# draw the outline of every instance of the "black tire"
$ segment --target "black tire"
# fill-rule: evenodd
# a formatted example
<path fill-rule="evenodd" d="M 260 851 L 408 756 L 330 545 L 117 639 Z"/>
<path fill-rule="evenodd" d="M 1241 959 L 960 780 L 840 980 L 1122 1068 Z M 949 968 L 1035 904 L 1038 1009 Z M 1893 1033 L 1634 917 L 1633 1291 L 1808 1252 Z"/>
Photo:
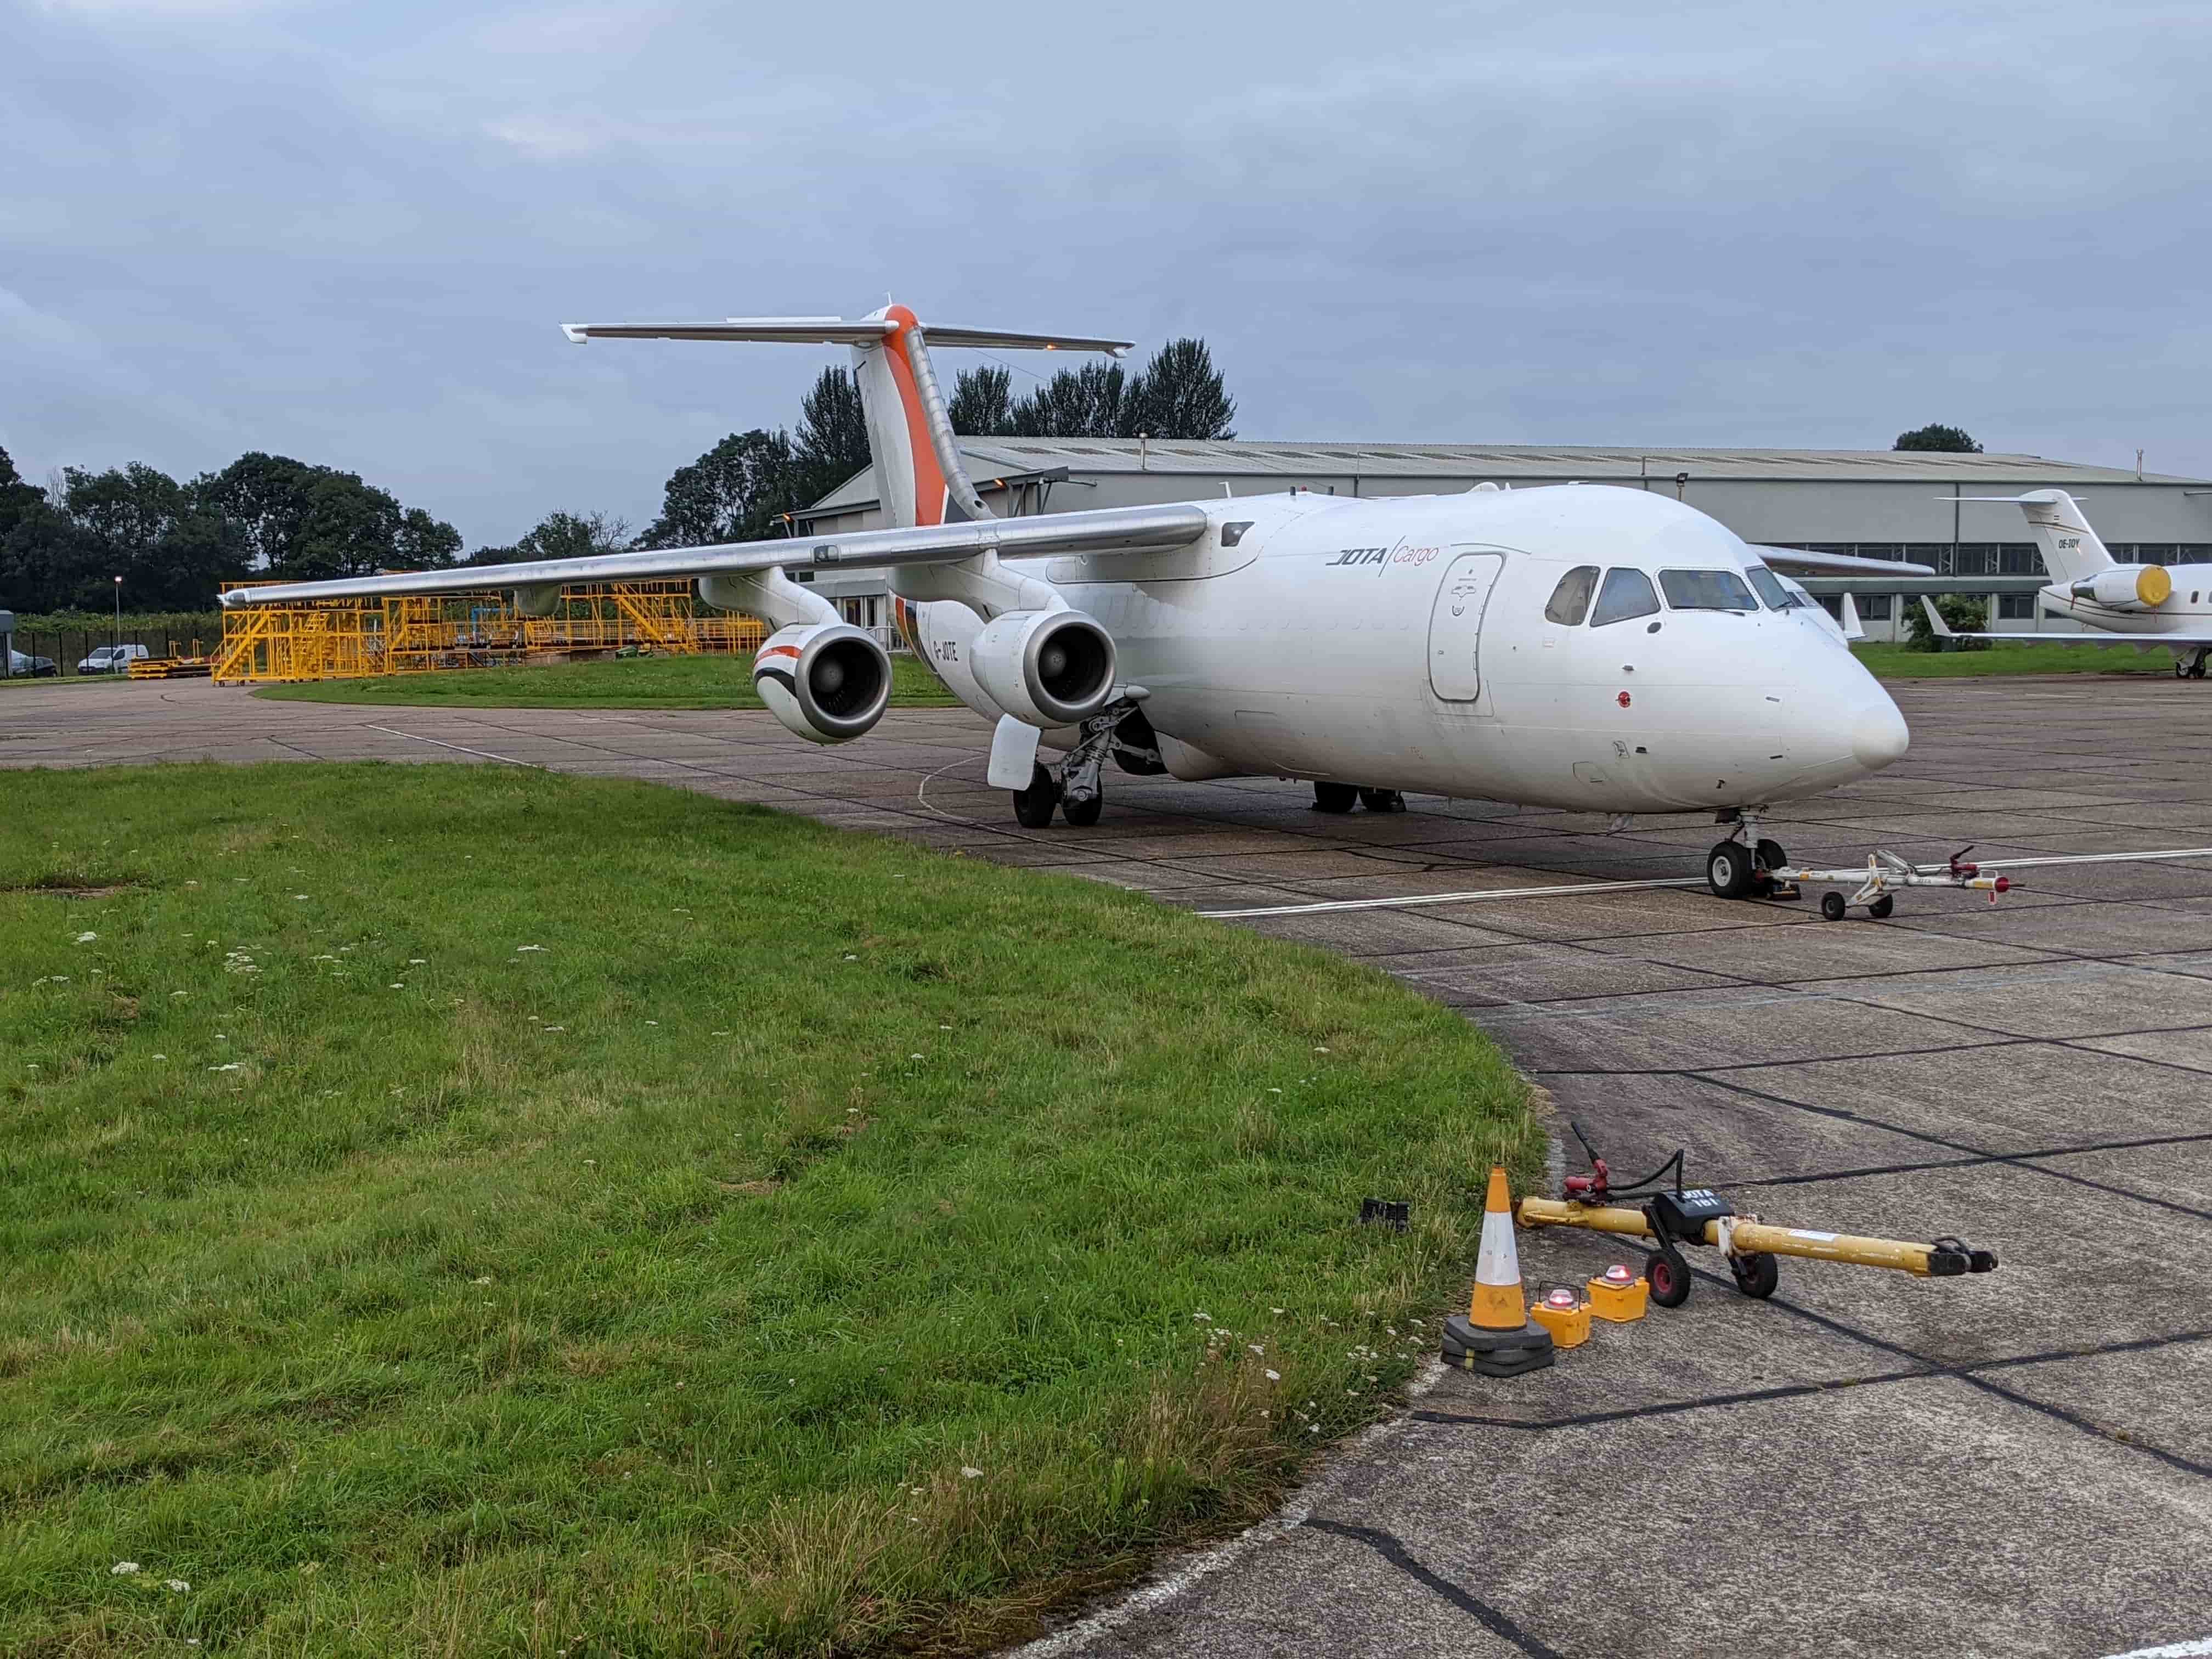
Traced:
<path fill-rule="evenodd" d="M 1823 895 L 1820 902 L 1820 911 L 1825 920 L 1833 921 L 1844 919 L 1847 908 L 1846 902 L 1839 893 L 1831 891 Z"/>
<path fill-rule="evenodd" d="M 1869 902 L 1868 908 L 1869 915 L 1875 920 L 1886 920 L 1894 912 L 1894 897 L 1889 895 L 1883 895 Z"/>
<path fill-rule="evenodd" d="M 1650 1288 L 1650 1299 L 1658 1306 L 1670 1309 L 1680 1306 L 1687 1300 L 1691 1287 L 1691 1279 L 1685 1265 L 1680 1264 L 1679 1259 L 1661 1252 L 1651 1252 L 1645 1259 L 1645 1274 Z"/>
<path fill-rule="evenodd" d="M 1771 871 L 1784 867 L 1788 861 L 1785 849 L 1776 841 L 1763 838 L 1757 842 L 1754 851 L 1755 862 L 1759 869 Z"/>
<path fill-rule="evenodd" d="M 1400 792 L 1392 789 L 1362 787 L 1358 792 L 1361 805 L 1370 812 L 1397 812 L 1406 811 L 1404 799 Z"/>
<path fill-rule="evenodd" d="M 1096 825 L 1099 821 L 1103 809 L 1103 790 L 1091 795 L 1087 800 L 1063 799 L 1060 809 L 1067 824 L 1076 828 L 1088 828 Z"/>
<path fill-rule="evenodd" d="M 1743 1295 L 1753 1299 L 1765 1299 L 1773 1294 L 1778 1284 L 1778 1266 L 1776 1259 L 1771 1253 L 1757 1253 L 1731 1259 L 1730 1265 L 1737 1287 Z"/>
<path fill-rule="evenodd" d="M 1034 830 L 1049 828 L 1059 800 L 1059 786 L 1042 764 L 1034 764 L 1031 783 L 1026 789 L 1012 792 L 1017 821 L 1023 827 Z"/>
<path fill-rule="evenodd" d="M 1356 786 L 1340 783 L 1316 781 L 1314 785 L 1314 810 L 1326 813 L 1339 814 L 1352 811 L 1358 802 L 1358 791 Z"/>
<path fill-rule="evenodd" d="M 1739 842 L 1731 841 L 1717 843 L 1709 853 L 1708 880 L 1714 895 L 1730 900 L 1747 897 L 1753 890 L 1754 877 L 1753 852 Z"/>

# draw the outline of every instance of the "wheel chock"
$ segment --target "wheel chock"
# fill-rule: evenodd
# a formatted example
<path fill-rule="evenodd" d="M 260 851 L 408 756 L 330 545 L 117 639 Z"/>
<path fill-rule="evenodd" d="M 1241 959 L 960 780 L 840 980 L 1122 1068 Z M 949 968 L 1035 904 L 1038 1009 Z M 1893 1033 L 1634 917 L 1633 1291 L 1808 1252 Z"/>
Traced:
<path fill-rule="evenodd" d="M 1647 1279 L 1635 1275 L 1626 1264 L 1613 1264 L 1602 1273 L 1589 1279 L 1586 1286 L 1589 1312 L 1594 1317 L 1613 1322 L 1630 1322 L 1644 1319 L 1648 1310 L 1650 1285 Z"/>
<path fill-rule="evenodd" d="M 1480 1375 L 1505 1378 L 1554 1364 L 1553 1333 L 1528 1319 L 1524 1309 L 1510 1192 L 1504 1167 L 1493 1166 L 1489 1177 L 1476 1272 L 1468 1314 L 1448 1318 L 1442 1335 L 1440 1356 L 1444 1364 Z"/>
<path fill-rule="evenodd" d="M 1553 1289 L 1529 1307 L 1529 1318 L 1550 1333 L 1556 1348 L 1571 1348 L 1585 1343 L 1589 1338 L 1592 1308 L 1571 1287 L 1563 1286 Z"/>

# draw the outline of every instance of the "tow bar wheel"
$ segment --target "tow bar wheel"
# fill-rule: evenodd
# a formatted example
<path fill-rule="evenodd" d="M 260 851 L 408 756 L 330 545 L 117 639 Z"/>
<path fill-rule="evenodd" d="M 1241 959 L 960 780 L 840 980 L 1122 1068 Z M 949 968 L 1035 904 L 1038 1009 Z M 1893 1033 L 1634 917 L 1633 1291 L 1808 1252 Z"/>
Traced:
<path fill-rule="evenodd" d="M 1770 1253 L 1759 1252 L 1729 1258 L 1729 1266 L 1738 1289 L 1744 1296 L 1755 1299 L 1765 1299 L 1773 1294 L 1778 1284 L 1778 1267 L 1776 1257 Z"/>
<path fill-rule="evenodd" d="M 1691 1280 L 1685 1263 L 1679 1257 L 1665 1252 L 1654 1251 L 1647 1255 L 1645 1261 L 1645 1276 L 1649 1284 L 1651 1302 L 1662 1307 L 1675 1308 L 1686 1302 L 1690 1292 Z"/>

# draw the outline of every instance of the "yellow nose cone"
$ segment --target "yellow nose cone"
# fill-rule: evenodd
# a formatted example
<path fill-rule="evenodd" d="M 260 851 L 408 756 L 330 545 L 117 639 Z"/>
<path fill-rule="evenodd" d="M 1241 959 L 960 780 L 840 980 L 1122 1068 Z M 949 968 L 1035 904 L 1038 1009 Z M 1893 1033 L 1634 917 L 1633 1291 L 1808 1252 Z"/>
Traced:
<path fill-rule="evenodd" d="M 2165 567 L 2158 565 L 2147 565 L 2141 569 L 2136 580 L 2136 594 L 2140 602 L 2153 606 L 2162 605 L 2170 598 L 2172 589 L 2172 577 Z"/>

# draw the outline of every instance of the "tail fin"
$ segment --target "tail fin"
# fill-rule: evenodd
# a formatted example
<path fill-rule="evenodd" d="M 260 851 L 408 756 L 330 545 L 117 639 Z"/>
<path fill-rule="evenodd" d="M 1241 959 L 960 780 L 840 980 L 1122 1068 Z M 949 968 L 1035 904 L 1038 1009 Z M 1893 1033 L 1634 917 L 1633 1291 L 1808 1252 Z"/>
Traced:
<path fill-rule="evenodd" d="M 2061 489 L 2045 489 L 2008 497 L 1963 497 L 1968 501 L 2010 501 L 2021 506 L 2039 544 L 2047 571 L 2055 585 L 2064 586 L 2114 568 L 2117 563 L 2081 513 L 2074 497 Z"/>
<path fill-rule="evenodd" d="M 650 325 L 562 325 L 572 343 L 602 337 L 843 343 L 851 346 L 883 509 L 890 526 L 905 527 L 991 517 L 964 471 L 927 349 L 926 334 L 940 344 L 980 348 L 1099 350 L 1119 357 L 1132 343 L 1074 336 L 951 328 L 925 330 L 909 308 L 889 304 L 867 318 L 849 321 L 830 317 L 727 319 L 719 323 Z"/>

